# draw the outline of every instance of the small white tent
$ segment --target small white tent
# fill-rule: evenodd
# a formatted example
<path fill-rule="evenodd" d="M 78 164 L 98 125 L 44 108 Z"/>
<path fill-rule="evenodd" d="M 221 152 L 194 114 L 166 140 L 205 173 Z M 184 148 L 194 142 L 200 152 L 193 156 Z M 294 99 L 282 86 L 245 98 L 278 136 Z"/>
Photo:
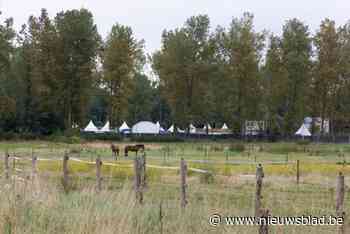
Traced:
<path fill-rule="evenodd" d="M 130 128 L 124 120 L 123 124 L 119 127 L 119 132 L 122 133 L 129 132 L 130 130 Z"/>
<path fill-rule="evenodd" d="M 228 125 L 227 127 L 226 123 L 224 123 L 221 129 L 224 130 L 228 130 Z"/>
<path fill-rule="evenodd" d="M 299 135 L 303 137 L 307 136 L 311 136 L 311 134 L 307 127 L 306 128 L 305 124 L 302 124 L 302 125 L 295 134 L 295 135 Z"/>
<path fill-rule="evenodd" d="M 101 133 L 107 132 L 110 132 L 111 131 L 110 128 L 110 123 L 108 120 L 105 125 L 99 130 L 97 131 Z"/>
<path fill-rule="evenodd" d="M 206 130 L 207 126 L 208 126 L 208 130 L 211 130 L 212 128 L 210 125 L 211 124 L 205 125 L 204 124 L 203 130 Z"/>
<path fill-rule="evenodd" d="M 84 131 L 87 132 L 98 132 L 98 128 L 96 127 L 92 121 L 91 119 L 89 123 L 84 129 Z"/>
<path fill-rule="evenodd" d="M 189 127 L 190 133 L 196 133 L 196 127 L 192 124 L 191 123 Z"/>
<path fill-rule="evenodd" d="M 175 132 L 174 131 L 174 125 L 171 125 L 171 126 L 167 131 L 171 133 Z M 177 132 L 179 133 L 183 133 L 186 131 L 179 129 L 181 128 L 177 128 Z"/>
<path fill-rule="evenodd" d="M 137 134 L 159 134 L 160 128 L 160 127 L 153 123 L 148 121 L 143 121 L 136 123 L 132 128 L 132 133 Z"/>
<path fill-rule="evenodd" d="M 161 126 L 158 120 L 156 124 L 159 128 L 159 133 L 163 133 L 162 134 L 166 133 L 165 129 L 162 127 Z"/>

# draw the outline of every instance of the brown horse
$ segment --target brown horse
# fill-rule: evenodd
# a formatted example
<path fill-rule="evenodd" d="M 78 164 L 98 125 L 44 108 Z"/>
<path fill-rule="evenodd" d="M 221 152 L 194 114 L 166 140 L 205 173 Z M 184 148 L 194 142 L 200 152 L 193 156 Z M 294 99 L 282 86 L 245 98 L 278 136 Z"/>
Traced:
<path fill-rule="evenodd" d="M 115 145 L 113 143 L 111 144 L 112 156 L 114 156 L 117 161 L 117 157 L 119 157 L 119 147 Z"/>
<path fill-rule="evenodd" d="M 140 149 L 143 153 L 145 149 L 145 146 L 142 144 L 137 144 L 135 145 L 129 145 L 125 146 L 124 153 L 125 151 L 125 157 L 129 156 L 128 155 L 129 150 L 130 151 L 132 152 L 136 152 L 136 156 L 139 150 L 140 152 Z"/>

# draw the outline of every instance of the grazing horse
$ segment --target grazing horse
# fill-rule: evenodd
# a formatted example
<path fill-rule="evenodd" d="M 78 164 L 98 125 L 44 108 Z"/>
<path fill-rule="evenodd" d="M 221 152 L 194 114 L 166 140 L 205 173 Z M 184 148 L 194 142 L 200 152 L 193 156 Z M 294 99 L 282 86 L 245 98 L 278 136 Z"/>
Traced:
<path fill-rule="evenodd" d="M 128 153 L 129 151 L 136 152 L 136 156 L 139 150 L 145 151 L 143 150 L 145 150 L 145 146 L 142 144 L 137 144 L 135 145 L 129 145 L 125 146 L 124 153 L 125 151 L 125 157 L 129 156 L 128 155 Z"/>
<path fill-rule="evenodd" d="M 113 143 L 111 144 L 112 156 L 114 156 L 117 161 L 117 157 L 119 156 L 119 147 L 115 145 Z"/>

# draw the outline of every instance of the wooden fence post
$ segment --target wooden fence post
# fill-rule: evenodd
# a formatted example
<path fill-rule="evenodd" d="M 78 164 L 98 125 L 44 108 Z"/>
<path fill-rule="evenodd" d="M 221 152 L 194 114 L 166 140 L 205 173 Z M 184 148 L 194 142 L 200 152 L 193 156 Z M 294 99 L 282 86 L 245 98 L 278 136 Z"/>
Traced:
<path fill-rule="evenodd" d="M 102 185 L 101 170 L 102 162 L 100 156 L 98 156 L 96 160 L 96 177 L 97 181 L 96 188 L 97 192 L 100 192 L 102 189 Z"/>
<path fill-rule="evenodd" d="M 12 159 L 13 166 L 13 170 L 15 173 L 16 165 L 16 155 L 14 155 L 14 157 Z"/>
<path fill-rule="evenodd" d="M 300 177 L 300 162 L 298 159 L 296 162 L 296 180 L 298 185 L 299 185 Z"/>
<path fill-rule="evenodd" d="M 32 179 L 34 179 L 37 173 L 37 167 L 36 165 L 37 157 L 32 154 Z"/>
<path fill-rule="evenodd" d="M 62 182 L 65 192 L 68 192 L 69 188 L 68 190 L 69 177 L 68 172 L 69 174 L 68 167 L 68 163 L 69 157 L 66 152 L 63 158 L 63 178 Z"/>
<path fill-rule="evenodd" d="M 336 215 L 339 217 L 343 217 L 343 221 L 345 218 L 344 207 L 344 203 L 345 189 L 344 176 L 342 172 L 340 172 L 337 178 L 336 195 Z M 340 234 L 344 234 L 345 232 L 345 222 L 339 227 L 338 232 Z"/>
<path fill-rule="evenodd" d="M 260 224 L 258 233 L 261 234 L 268 234 L 268 222 L 269 210 L 267 209 L 262 209 L 261 212 L 261 214 L 260 218 L 262 219 Z"/>
<path fill-rule="evenodd" d="M 259 217 L 261 207 L 261 203 L 262 195 L 261 196 L 262 190 L 262 184 L 264 176 L 263 168 L 261 164 L 260 163 L 257 167 L 256 172 L 256 191 L 255 208 L 255 217 Z"/>
<path fill-rule="evenodd" d="M 162 201 L 160 202 L 159 211 L 159 215 L 160 229 L 160 234 L 163 234 L 163 216 L 162 205 Z"/>
<path fill-rule="evenodd" d="M 187 185 L 186 183 L 187 169 L 187 165 L 184 159 L 182 158 L 180 163 L 180 167 L 181 183 L 181 207 L 184 208 L 185 208 L 188 202 L 186 196 Z"/>
<path fill-rule="evenodd" d="M 4 167 L 5 171 L 4 169 L 5 174 L 5 178 L 8 179 L 9 179 L 9 157 L 10 157 L 7 150 L 6 149 L 4 160 Z"/>
<path fill-rule="evenodd" d="M 134 165 L 135 177 L 134 186 L 136 197 L 137 203 L 138 201 L 141 205 L 143 202 L 143 195 L 141 185 L 141 164 L 140 160 L 138 156 L 136 156 L 134 160 Z"/>
<path fill-rule="evenodd" d="M 143 152 L 140 159 L 141 169 L 141 185 L 142 189 L 146 188 L 147 184 L 146 171 L 146 154 L 147 153 Z"/>

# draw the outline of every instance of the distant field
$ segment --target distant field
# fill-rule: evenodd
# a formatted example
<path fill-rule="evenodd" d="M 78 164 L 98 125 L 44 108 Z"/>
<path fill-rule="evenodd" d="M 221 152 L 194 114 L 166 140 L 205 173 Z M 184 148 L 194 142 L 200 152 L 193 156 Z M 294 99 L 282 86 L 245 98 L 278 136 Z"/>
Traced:
<path fill-rule="evenodd" d="M 0 209 L 0 233 L 180 233 L 257 233 L 257 227 L 220 225 L 216 227 L 209 226 L 208 219 L 211 214 L 248 216 L 253 215 L 255 194 L 255 171 L 258 163 L 263 164 L 265 175 L 263 182 L 263 207 L 268 208 L 273 216 L 292 216 L 311 215 L 316 216 L 335 215 L 335 195 L 336 177 L 339 172 L 344 172 L 346 185 L 345 200 L 345 211 L 349 211 L 350 203 L 349 186 L 350 164 L 350 144 L 319 144 L 303 145 L 292 143 L 191 142 L 185 143 L 146 143 L 147 173 L 148 187 L 144 194 L 144 205 L 135 204 L 135 195 L 132 188 L 134 175 L 133 166 L 134 153 L 130 153 L 128 158 L 123 157 L 123 148 L 126 143 L 120 144 L 121 154 L 117 161 L 113 159 L 108 143 L 96 142 L 81 144 L 66 144 L 35 141 L 31 142 L 0 142 L 0 149 L 2 156 L 6 151 L 20 159 L 14 162 L 10 157 L 10 180 L 2 179 Z M 187 161 L 189 168 L 201 169 L 210 172 L 210 175 L 188 170 L 188 205 L 185 210 L 180 208 L 180 178 L 178 169 L 181 157 Z M 278 226 L 270 228 L 271 233 L 336 233 L 336 226 Z M 66 151 L 70 156 L 69 169 L 71 189 L 68 194 L 63 192 L 61 181 L 62 169 L 62 158 Z M 102 192 L 97 194 L 94 189 L 96 179 L 94 162 L 98 154 L 103 161 L 102 170 Z M 30 179 L 32 154 L 38 157 L 38 177 L 34 181 Z M 300 184 L 296 185 L 296 160 L 300 160 Z M 160 205 L 162 209 L 162 214 L 160 219 Z M 1 168 L 5 165 L 1 159 Z"/>

